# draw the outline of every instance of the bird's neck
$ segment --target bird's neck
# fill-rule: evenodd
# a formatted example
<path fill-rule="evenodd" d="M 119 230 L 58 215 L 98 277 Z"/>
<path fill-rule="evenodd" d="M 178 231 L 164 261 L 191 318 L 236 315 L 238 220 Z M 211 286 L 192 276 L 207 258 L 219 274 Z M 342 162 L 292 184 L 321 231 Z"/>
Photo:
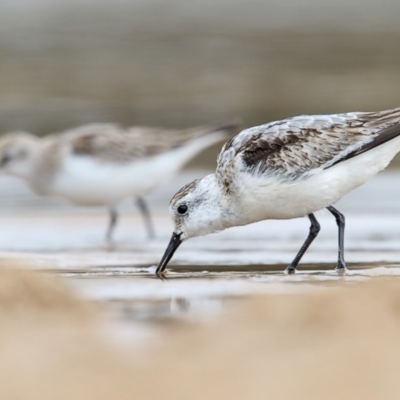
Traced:
<path fill-rule="evenodd" d="M 220 223 L 218 230 L 223 230 L 232 227 L 244 224 L 242 220 L 242 214 L 240 202 L 238 200 L 236 190 L 233 189 L 229 190 L 225 187 L 215 178 L 215 188 L 213 192 L 215 193 L 215 202 L 218 203 L 219 209 L 221 214 Z"/>

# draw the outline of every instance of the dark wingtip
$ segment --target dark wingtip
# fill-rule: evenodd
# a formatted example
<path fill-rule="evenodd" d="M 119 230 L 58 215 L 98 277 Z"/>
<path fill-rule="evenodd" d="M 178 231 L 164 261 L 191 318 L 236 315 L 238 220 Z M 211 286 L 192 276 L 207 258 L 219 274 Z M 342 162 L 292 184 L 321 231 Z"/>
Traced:
<path fill-rule="evenodd" d="M 209 132 L 228 131 L 226 132 L 232 133 L 236 133 L 240 130 L 243 125 L 243 121 L 241 119 L 237 118 L 229 121 L 223 121 L 214 125 L 210 127 Z"/>
<path fill-rule="evenodd" d="M 388 127 L 382 129 L 374 139 L 357 149 L 347 154 L 343 157 L 338 160 L 328 167 L 329 168 L 339 163 L 364 153 L 367 151 L 379 146 L 399 136 L 400 136 L 400 122 L 396 122 Z"/>

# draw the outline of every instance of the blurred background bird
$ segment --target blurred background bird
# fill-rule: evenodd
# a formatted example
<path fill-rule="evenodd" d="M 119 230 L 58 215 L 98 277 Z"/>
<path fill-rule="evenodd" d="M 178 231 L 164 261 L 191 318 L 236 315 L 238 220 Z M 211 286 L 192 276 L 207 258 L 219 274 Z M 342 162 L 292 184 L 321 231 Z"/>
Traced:
<path fill-rule="evenodd" d="M 106 234 L 107 241 L 111 242 L 114 229 L 118 220 L 117 203 L 127 197 L 134 197 L 137 205 L 144 219 L 149 238 L 154 237 L 154 230 L 149 211 L 143 196 L 170 178 L 195 156 L 205 149 L 229 137 L 230 133 L 236 133 L 239 125 L 235 122 L 205 127 L 197 127 L 181 130 L 172 130 L 159 128 L 139 127 L 123 128 L 113 124 L 91 124 L 41 138 L 26 132 L 17 132 L 6 135 L 0 140 L 0 168 L 4 173 L 24 179 L 37 194 L 60 196 L 76 204 L 86 206 L 105 206 L 109 208 L 110 218 Z"/>

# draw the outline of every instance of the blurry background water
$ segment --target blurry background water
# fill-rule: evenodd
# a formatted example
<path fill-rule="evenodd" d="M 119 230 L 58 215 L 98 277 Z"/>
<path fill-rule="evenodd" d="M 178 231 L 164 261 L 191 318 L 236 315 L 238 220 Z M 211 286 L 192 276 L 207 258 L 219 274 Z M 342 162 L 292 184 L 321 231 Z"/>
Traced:
<path fill-rule="evenodd" d="M 400 72 L 400 2 L 393 0 L 372 1 L 262 0 L 0 0 L 0 132 L 24 129 L 41 135 L 90 122 L 116 122 L 125 125 L 156 125 L 170 127 L 182 127 L 240 117 L 247 126 L 301 113 L 331 113 L 354 110 L 376 110 L 399 106 Z M 212 158 L 202 156 L 203 162 L 210 163 Z M 215 147 L 209 154 L 215 158 Z"/>

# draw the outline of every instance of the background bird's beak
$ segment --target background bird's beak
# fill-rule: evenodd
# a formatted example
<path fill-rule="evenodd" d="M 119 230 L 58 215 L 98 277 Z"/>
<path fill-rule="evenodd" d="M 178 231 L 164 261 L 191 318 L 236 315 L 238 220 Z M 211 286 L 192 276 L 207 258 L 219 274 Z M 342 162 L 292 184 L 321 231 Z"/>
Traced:
<path fill-rule="evenodd" d="M 0 158 L 0 168 L 5 166 L 11 159 L 11 157 L 9 155 L 5 154 Z"/>
<path fill-rule="evenodd" d="M 156 273 L 158 275 L 162 274 L 168 263 L 174 254 L 175 252 L 182 242 L 181 235 L 174 232 L 173 233 L 167 248 L 157 268 Z"/>

